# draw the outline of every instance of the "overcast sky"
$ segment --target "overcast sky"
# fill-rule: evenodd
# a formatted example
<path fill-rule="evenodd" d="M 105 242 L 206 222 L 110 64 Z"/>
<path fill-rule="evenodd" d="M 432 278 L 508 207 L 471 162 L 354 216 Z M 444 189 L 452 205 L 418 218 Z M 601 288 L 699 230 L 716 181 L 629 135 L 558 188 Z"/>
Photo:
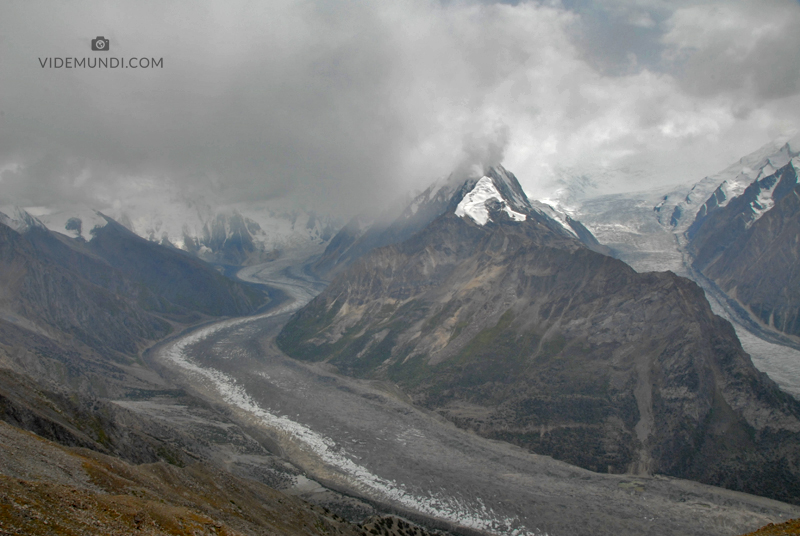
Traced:
<path fill-rule="evenodd" d="M 131 192 L 169 187 L 202 193 L 222 202 L 273 199 L 348 215 L 380 196 L 423 185 L 466 163 L 503 163 L 533 196 L 545 195 L 554 178 L 565 173 L 605 174 L 613 188 L 642 188 L 703 178 L 775 138 L 795 134 L 800 123 L 800 4 L 795 0 L 700 2 L 645 0 L 513 2 L 423 0 L 118 1 L 0 0 L 0 203 L 43 206 L 80 201 L 100 208 L 124 201 Z M 42 59 L 99 57 L 162 59 L 163 67 L 102 69 L 40 67 Z M 91 39 L 100 36 L 110 39 L 108 52 L 91 51 Z"/>

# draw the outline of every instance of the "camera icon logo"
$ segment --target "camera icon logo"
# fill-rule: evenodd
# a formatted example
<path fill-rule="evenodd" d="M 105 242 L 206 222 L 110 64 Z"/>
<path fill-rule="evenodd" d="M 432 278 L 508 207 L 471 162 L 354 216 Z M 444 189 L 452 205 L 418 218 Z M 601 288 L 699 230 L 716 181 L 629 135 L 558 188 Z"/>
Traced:
<path fill-rule="evenodd" d="M 92 39 L 91 44 L 91 49 L 94 51 L 109 51 L 109 40 L 101 36 L 96 37 L 98 38 Z"/>

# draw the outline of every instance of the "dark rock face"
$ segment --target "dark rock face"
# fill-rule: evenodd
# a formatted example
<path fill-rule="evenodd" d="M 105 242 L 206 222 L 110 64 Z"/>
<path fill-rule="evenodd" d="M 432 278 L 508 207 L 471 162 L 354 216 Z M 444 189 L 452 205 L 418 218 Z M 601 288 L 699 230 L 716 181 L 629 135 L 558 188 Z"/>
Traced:
<path fill-rule="evenodd" d="M 258 224 L 250 220 L 245 220 L 238 212 L 228 216 L 219 214 L 204 227 L 204 238 L 203 245 L 211 249 L 224 262 L 232 264 L 240 264 L 257 251 L 251 234 L 260 230 Z"/>
<path fill-rule="evenodd" d="M 484 436 L 501 439 L 599 472 L 665 473 L 800 503 L 800 405 L 754 368 L 729 324 L 712 313 L 700 287 L 669 272 L 638 274 L 622 262 L 589 250 L 576 240 L 555 231 L 545 218 L 530 214 L 526 222 L 513 222 L 498 211 L 485 227 L 447 213 L 402 244 L 376 249 L 334 280 L 326 290 L 295 315 L 278 337 L 278 345 L 291 356 L 301 359 L 328 362 L 349 375 L 395 381 L 419 403 Z"/>
<path fill-rule="evenodd" d="M 800 264 L 800 187 L 797 182 L 797 172 L 790 162 L 774 174 L 763 178 L 750 185 L 741 196 L 733 199 L 724 207 L 701 212 L 687 234 L 691 241 L 689 248 L 695 259 L 693 264 L 730 296 L 744 305 L 765 324 L 790 335 L 800 336 L 800 272 L 797 268 Z M 771 189 L 773 206 L 756 219 L 756 210 L 766 209 L 758 194 Z"/>
<path fill-rule="evenodd" d="M 139 237 L 110 219 L 106 226 L 98 230 L 88 245 L 90 251 L 104 260 L 128 279 L 137 283 L 159 297 L 160 306 L 154 303 L 152 307 L 156 310 L 169 307 L 164 301 L 175 307 L 214 316 L 236 316 L 250 313 L 265 302 L 263 294 L 237 282 L 227 279 L 205 263 L 180 250 L 160 246 Z"/>

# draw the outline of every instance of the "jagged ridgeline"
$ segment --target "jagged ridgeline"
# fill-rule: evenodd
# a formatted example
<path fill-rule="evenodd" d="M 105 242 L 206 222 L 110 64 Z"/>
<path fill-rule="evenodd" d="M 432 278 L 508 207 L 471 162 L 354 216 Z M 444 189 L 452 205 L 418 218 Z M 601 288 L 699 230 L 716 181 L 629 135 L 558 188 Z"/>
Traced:
<path fill-rule="evenodd" d="M 722 196 L 720 188 L 703 206 L 688 231 L 689 250 L 694 257 L 694 266 L 715 282 L 726 294 L 743 305 L 764 324 L 795 337 L 800 336 L 800 258 L 800 188 L 797 170 L 800 165 L 800 157 L 794 156 L 787 164 L 777 169 L 770 166 L 738 196 L 721 207 L 718 200 Z"/>
<path fill-rule="evenodd" d="M 482 435 L 503 440 L 597 471 L 670 474 L 800 504 L 800 405 L 754 368 L 729 323 L 713 314 L 699 286 L 669 272 L 639 274 L 620 261 L 591 250 L 563 225 L 527 201 L 514 176 L 501 169 L 467 180 L 454 189 L 446 211 L 404 242 L 376 249 L 354 263 L 290 320 L 277 339 L 282 350 L 298 359 L 328 362 L 347 374 L 396 382 L 419 403 Z"/>

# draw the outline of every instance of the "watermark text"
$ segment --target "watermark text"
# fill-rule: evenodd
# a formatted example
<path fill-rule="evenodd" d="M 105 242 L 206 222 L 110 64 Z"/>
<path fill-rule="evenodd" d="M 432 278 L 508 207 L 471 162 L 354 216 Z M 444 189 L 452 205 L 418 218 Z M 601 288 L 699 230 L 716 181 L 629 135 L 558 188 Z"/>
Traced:
<path fill-rule="evenodd" d="M 85 57 L 81 58 L 73 57 L 42 57 L 38 58 L 41 68 L 61 69 L 88 68 L 88 69 L 107 68 L 111 69 L 124 68 L 140 68 L 144 69 L 153 68 L 163 68 L 163 58 L 134 57 L 130 58 L 102 57 Z"/>

